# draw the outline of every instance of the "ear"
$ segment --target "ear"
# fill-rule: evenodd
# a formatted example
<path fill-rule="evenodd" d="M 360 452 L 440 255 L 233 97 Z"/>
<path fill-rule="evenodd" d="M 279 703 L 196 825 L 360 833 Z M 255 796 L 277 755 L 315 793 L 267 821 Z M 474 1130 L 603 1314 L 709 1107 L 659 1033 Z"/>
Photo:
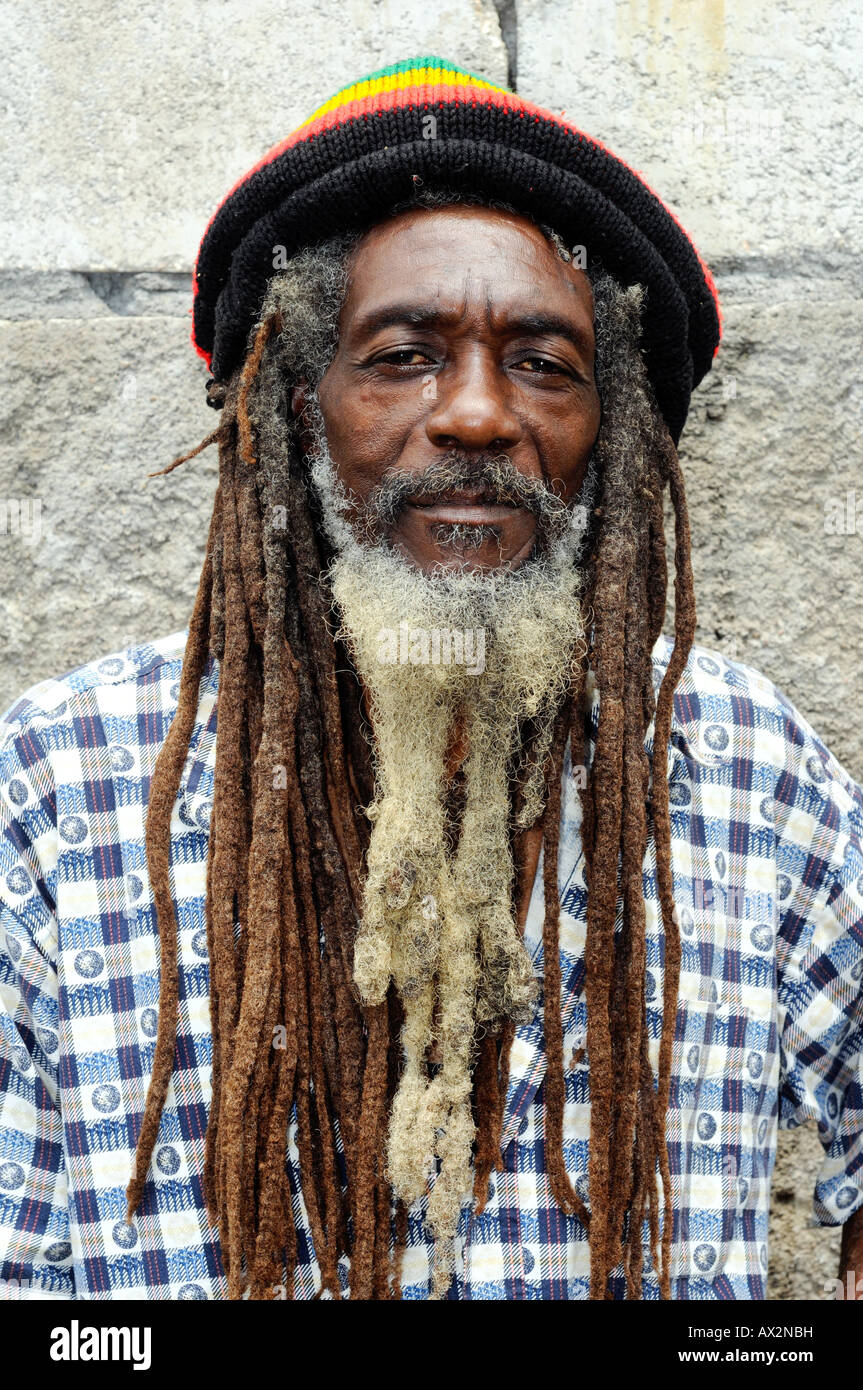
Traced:
<path fill-rule="evenodd" d="M 292 413 L 295 419 L 300 419 L 308 401 L 308 383 L 302 380 L 298 385 L 292 388 L 290 401 Z"/>
<path fill-rule="evenodd" d="M 306 423 L 305 411 L 310 397 L 309 383 L 304 379 L 290 390 L 290 405 L 291 413 L 296 422 L 299 444 L 303 453 L 307 455 L 312 445 L 312 434 Z"/>

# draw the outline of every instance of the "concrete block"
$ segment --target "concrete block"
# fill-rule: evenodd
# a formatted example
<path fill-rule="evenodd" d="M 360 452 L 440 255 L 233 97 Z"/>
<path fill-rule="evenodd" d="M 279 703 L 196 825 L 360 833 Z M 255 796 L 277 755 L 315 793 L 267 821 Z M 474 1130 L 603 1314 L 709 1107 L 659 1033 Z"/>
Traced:
<path fill-rule="evenodd" d="M 839 0 L 821 0 L 816 6 L 790 1 L 755 7 L 743 0 L 703 0 L 695 5 L 673 0 L 517 0 L 519 93 L 568 116 L 582 130 L 605 143 L 638 171 L 674 209 L 708 261 L 755 254 L 781 258 L 797 247 L 815 254 L 862 247 L 863 236 L 863 149 L 859 129 L 859 95 L 863 63 L 863 10 Z"/>
<path fill-rule="evenodd" d="M 187 343 L 186 317 L 108 317 L 0 323 L 2 382 L 0 389 L 0 638 L 0 703 L 4 708 L 29 685 L 118 648 L 179 629 L 188 623 L 203 555 L 216 476 L 215 448 L 163 478 L 146 478 L 213 430 L 217 417 L 203 402 L 204 368 Z"/>
<path fill-rule="evenodd" d="M 53 0 L 49 7 L 25 7 L 3 0 L 0 22 L 4 101 L 0 107 L 0 141 L 7 153 L 0 231 L 0 266 L 24 268 L 179 270 L 190 267 L 209 216 L 235 181 L 341 86 L 389 63 L 426 53 L 446 57 L 497 82 L 506 80 L 507 61 L 494 5 L 488 0 L 436 7 L 419 0 L 316 0 L 275 5 L 271 0 L 148 0 L 133 7 L 113 7 L 100 0 Z"/>

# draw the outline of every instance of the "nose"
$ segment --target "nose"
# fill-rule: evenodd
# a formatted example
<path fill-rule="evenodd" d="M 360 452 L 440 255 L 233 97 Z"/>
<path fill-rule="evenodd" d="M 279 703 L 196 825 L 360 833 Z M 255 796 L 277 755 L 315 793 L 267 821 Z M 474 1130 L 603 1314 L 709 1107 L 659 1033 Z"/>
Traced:
<path fill-rule="evenodd" d="M 430 441 L 438 447 L 502 452 L 512 449 L 522 438 L 522 426 L 509 404 L 506 378 L 493 362 L 474 354 L 469 361 L 451 364 L 435 378 L 436 398 L 426 418 L 426 432 Z"/>

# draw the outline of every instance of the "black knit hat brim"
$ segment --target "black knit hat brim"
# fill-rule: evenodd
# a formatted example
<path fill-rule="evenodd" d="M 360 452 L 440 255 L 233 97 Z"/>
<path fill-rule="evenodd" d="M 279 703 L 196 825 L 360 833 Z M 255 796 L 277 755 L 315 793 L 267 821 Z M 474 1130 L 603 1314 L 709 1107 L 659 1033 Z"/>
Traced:
<path fill-rule="evenodd" d="M 712 283 L 686 234 L 660 200 L 628 167 L 591 140 L 552 118 L 527 120 L 510 110 L 443 102 L 432 108 L 440 133 L 437 139 L 417 139 L 417 113 L 399 109 L 380 112 L 369 134 L 369 121 L 349 121 L 294 145 L 251 174 L 223 204 L 206 233 L 198 259 L 193 337 L 201 350 L 212 351 L 212 374 L 224 381 L 243 358 L 273 270 L 274 247 L 284 247 L 288 254 L 339 233 L 371 226 L 414 195 L 418 187 L 435 186 L 505 200 L 533 219 L 553 226 L 569 245 L 585 245 L 589 263 L 599 262 L 625 284 L 641 283 L 645 289 L 642 350 L 657 400 L 675 443 L 680 438 L 692 390 L 709 369 L 719 338 L 719 317 Z"/>

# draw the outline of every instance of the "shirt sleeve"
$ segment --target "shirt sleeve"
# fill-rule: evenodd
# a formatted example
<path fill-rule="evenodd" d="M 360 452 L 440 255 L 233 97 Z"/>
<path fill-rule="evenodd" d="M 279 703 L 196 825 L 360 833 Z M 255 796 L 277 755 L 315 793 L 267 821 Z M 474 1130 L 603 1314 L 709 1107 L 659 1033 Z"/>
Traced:
<path fill-rule="evenodd" d="M 37 734 L 30 727 L 11 734 L 0 746 L 0 1299 L 70 1299 L 75 1297 L 58 1083 L 59 1039 L 58 1018 L 57 927 L 53 896 L 56 884 L 56 804 L 49 764 Z"/>
<path fill-rule="evenodd" d="M 863 792 L 794 709 L 783 700 L 786 759 L 774 793 L 777 839 L 777 891 L 780 915 L 777 948 L 780 1061 L 779 1126 L 790 1129 L 814 1119 L 824 1151 L 814 1190 L 814 1222 L 819 1225 L 841 1225 L 863 1205 L 863 861 Z"/>

